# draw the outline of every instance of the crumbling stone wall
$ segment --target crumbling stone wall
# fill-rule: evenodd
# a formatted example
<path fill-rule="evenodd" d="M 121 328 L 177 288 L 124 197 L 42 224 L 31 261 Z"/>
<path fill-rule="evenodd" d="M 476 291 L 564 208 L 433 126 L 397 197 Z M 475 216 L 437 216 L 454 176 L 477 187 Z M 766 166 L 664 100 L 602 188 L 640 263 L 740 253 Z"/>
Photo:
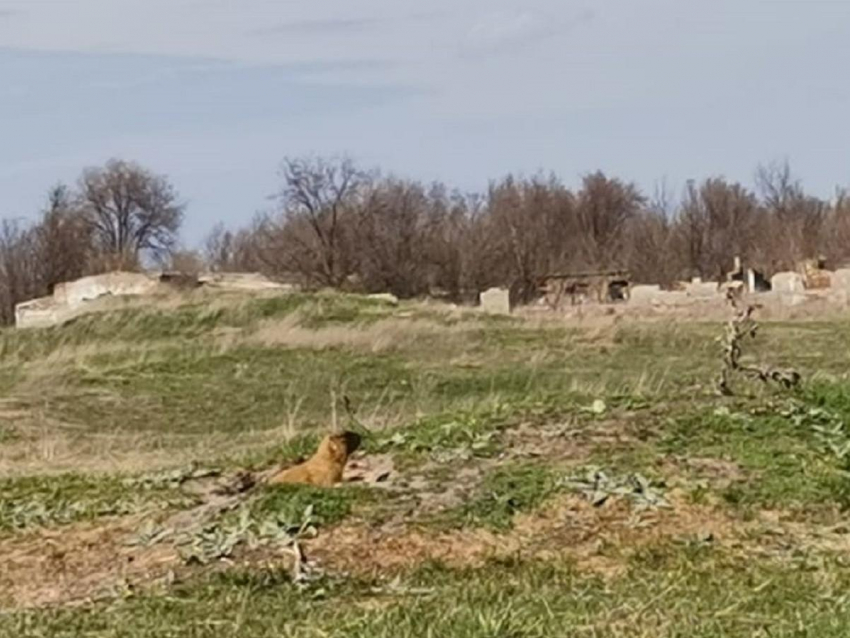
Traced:
<path fill-rule="evenodd" d="M 106 296 L 140 296 L 149 295 L 161 289 L 161 274 L 156 273 L 152 274 L 115 271 L 59 284 L 55 286 L 53 295 L 21 303 L 16 306 L 16 327 L 21 328 L 50 326 L 60 324 L 77 315 L 85 312 L 91 302 Z M 198 276 L 199 285 L 224 290 L 284 290 L 293 289 L 291 285 L 278 284 L 257 273 L 215 273 Z"/>

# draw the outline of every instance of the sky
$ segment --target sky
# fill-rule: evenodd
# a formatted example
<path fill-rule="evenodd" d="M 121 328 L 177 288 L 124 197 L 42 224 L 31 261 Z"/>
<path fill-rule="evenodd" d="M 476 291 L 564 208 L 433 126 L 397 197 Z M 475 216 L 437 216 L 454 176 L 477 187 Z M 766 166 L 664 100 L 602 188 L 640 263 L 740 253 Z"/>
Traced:
<path fill-rule="evenodd" d="M 484 190 L 491 178 L 552 170 L 571 186 L 596 169 L 632 181 L 650 193 L 662 181 L 675 191 L 691 179 L 721 176 L 751 184 L 757 164 L 786 159 L 809 190 L 826 198 L 850 181 L 850 3 L 846 0 L 399 0 L 0 0 L 0 218 L 33 218 L 44 204 L 47 188 L 59 181 L 74 183 L 82 170 L 119 156 L 169 176 L 187 204 L 184 241 L 194 247 L 219 220 L 236 227 L 274 204 L 269 198 L 278 188 L 278 167 L 285 156 L 346 154 L 362 165 L 425 181 L 441 180 L 465 190 Z"/>

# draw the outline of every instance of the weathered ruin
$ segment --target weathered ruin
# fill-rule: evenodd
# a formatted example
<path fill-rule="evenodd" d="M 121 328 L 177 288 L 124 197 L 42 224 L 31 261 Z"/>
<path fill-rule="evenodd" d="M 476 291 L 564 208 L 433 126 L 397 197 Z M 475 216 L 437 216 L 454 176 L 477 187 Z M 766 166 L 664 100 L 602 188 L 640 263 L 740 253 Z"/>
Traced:
<path fill-rule="evenodd" d="M 621 301 L 627 302 L 624 308 L 632 307 L 643 311 L 687 309 L 694 309 L 698 312 L 720 310 L 729 299 L 742 301 L 749 296 L 757 296 L 758 303 L 767 308 L 822 308 L 850 308 L 850 268 L 840 268 L 834 271 L 827 270 L 823 259 L 801 261 L 796 270 L 776 273 L 770 278 L 757 269 L 749 267 L 736 257 L 731 271 L 722 274 L 718 281 L 705 281 L 698 277 L 676 283 L 668 288 L 655 284 L 632 284 L 627 273 L 620 271 L 551 275 L 543 278 L 540 287 L 540 306 L 547 306 L 553 311 L 566 310 L 565 306 L 572 306 L 589 303 L 598 305 Z"/>
<path fill-rule="evenodd" d="M 90 303 L 105 297 L 144 296 L 168 290 L 206 287 L 224 290 L 291 290 L 293 285 L 274 282 L 257 273 L 207 273 L 195 276 L 184 273 L 165 272 L 159 273 L 139 273 L 116 271 L 57 284 L 51 296 L 35 299 L 17 304 L 15 311 L 16 328 L 46 327 L 60 324 L 91 309 Z"/>
<path fill-rule="evenodd" d="M 803 261 L 798 265 L 798 269 L 803 278 L 805 288 L 810 290 L 827 289 L 831 287 L 831 274 L 826 268 L 825 259 L 821 257 L 817 259 L 808 259 Z"/>
<path fill-rule="evenodd" d="M 541 282 L 539 288 L 547 304 L 554 310 L 559 309 L 564 300 L 568 298 L 571 305 L 592 301 L 599 303 L 609 303 L 628 300 L 630 296 L 630 275 L 627 271 L 614 270 L 610 271 L 558 274 L 547 275 Z"/>

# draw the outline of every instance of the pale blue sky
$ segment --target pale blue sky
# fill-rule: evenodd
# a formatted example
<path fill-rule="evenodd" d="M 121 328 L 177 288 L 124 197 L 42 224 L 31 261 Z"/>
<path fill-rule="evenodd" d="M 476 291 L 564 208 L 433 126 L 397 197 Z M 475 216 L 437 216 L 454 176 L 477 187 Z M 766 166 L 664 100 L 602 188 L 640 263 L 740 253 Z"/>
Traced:
<path fill-rule="evenodd" d="M 426 3 L 391 0 L 0 0 L 0 216 L 30 216 L 41 206 L 47 188 L 58 180 L 73 181 L 83 168 L 115 156 L 135 160 L 171 178 L 189 204 L 184 236 L 193 245 L 219 220 L 234 225 L 248 221 L 276 189 L 276 169 L 282 156 L 306 153 L 348 153 L 364 164 L 426 180 L 441 179 L 465 189 L 484 189 L 488 180 L 512 172 L 555 171 L 571 184 L 584 172 L 599 169 L 635 181 L 649 191 L 660 178 L 678 188 L 688 179 L 722 175 L 750 183 L 757 163 L 787 158 L 809 189 L 828 197 L 836 185 L 850 185 L 850 0 L 433 0 Z"/>

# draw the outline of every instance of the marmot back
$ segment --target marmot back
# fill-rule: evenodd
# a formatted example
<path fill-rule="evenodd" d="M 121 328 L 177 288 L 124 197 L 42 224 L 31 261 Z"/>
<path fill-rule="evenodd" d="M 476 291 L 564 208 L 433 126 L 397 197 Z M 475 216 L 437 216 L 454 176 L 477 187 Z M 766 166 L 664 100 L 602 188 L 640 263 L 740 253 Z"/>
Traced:
<path fill-rule="evenodd" d="M 341 481 L 346 464 L 350 455 L 360 447 L 361 437 L 353 432 L 346 432 L 339 434 L 327 435 L 321 442 L 316 453 L 305 462 L 282 471 L 273 476 L 269 481 L 270 484 L 289 484 L 298 483 L 329 487 Z"/>

